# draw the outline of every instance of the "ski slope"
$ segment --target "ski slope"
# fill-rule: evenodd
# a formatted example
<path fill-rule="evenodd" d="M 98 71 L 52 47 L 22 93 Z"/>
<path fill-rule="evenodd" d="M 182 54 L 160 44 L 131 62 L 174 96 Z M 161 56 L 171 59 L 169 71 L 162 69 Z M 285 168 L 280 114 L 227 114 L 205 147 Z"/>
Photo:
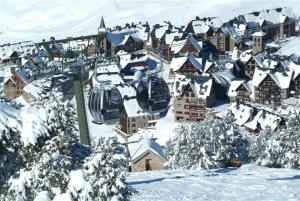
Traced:
<path fill-rule="evenodd" d="M 293 201 L 300 200 L 300 170 L 264 168 L 253 165 L 245 165 L 240 168 L 234 168 L 210 170 L 198 170 L 166 171 L 136 173 L 132 173 L 127 180 L 128 184 L 138 191 L 130 199 L 136 201 L 191 201 L 217 200 L 215 201 L 227 200 L 236 201 L 234 200 L 261 201 L 270 201 L 268 200 L 279 201 L 288 200 Z"/>
<path fill-rule="evenodd" d="M 166 20 L 171 22 L 176 25 L 184 25 L 196 16 L 204 17 L 215 16 L 219 16 L 225 21 L 237 15 L 263 9 L 281 7 L 285 6 L 292 7 L 295 13 L 299 16 L 300 12 L 300 0 L 278 0 L 274 1 L 270 0 L 228 0 L 224 1 L 220 0 L 100 0 L 80 0 L 76 1 L 70 0 L 34 0 L 30 1 L 18 0 L 1 0 L 0 15 L 0 44 L 28 40 L 40 41 L 44 38 L 49 39 L 50 35 L 59 38 L 71 36 L 80 36 L 86 34 L 95 34 L 99 25 L 101 16 L 104 16 L 107 27 L 112 27 L 118 24 L 124 25 L 126 23 L 143 21 L 147 21 L 152 24 L 157 23 L 162 23 Z"/>

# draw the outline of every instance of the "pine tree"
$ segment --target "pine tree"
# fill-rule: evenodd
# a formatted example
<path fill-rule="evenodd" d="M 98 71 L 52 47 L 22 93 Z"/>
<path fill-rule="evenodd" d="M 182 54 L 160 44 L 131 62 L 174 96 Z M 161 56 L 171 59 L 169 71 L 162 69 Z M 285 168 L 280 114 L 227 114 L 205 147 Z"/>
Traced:
<path fill-rule="evenodd" d="M 172 168 L 203 168 L 207 169 L 225 167 L 236 159 L 244 159 L 245 155 L 247 155 L 246 144 L 247 141 L 241 135 L 237 126 L 232 123 L 233 121 L 229 116 L 225 121 L 209 118 L 199 123 L 187 125 L 182 125 L 176 129 L 176 136 L 168 142 L 166 148 L 166 153 L 169 160 L 168 165 Z"/>

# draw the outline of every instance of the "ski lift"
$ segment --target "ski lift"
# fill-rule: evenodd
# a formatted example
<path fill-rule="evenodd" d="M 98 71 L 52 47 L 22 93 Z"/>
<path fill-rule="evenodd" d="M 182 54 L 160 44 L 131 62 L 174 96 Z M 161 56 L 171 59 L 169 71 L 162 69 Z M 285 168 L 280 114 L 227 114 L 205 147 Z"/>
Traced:
<path fill-rule="evenodd" d="M 116 86 L 112 85 L 110 81 L 104 81 L 98 80 L 97 75 L 97 68 L 95 68 L 94 71 L 94 79 L 99 85 L 91 90 L 90 97 L 89 95 L 88 107 L 90 111 L 94 123 L 99 124 L 106 122 L 107 123 L 112 122 L 116 120 L 120 117 L 123 106 L 123 101 L 121 93 L 119 91 Z M 98 63 L 97 67 L 101 67 L 101 63 Z"/>
<path fill-rule="evenodd" d="M 160 67 L 156 68 L 152 71 L 148 71 L 146 77 L 141 80 L 140 81 L 137 87 L 137 101 L 140 107 L 144 110 L 151 113 L 154 112 L 162 112 L 166 111 L 170 102 L 170 97 L 171 99 L 169 88 L 167 84 L 164 79 L 158 76 L 158 73 L 161 71 L 163 64 L 162 60 L 160 63 Z"/>
<path fill-rule="evenodd" d="M 108 87 L 104 87 L 96 88 L 92 89 L 91 93 L 89 97 L 88 106 L 91 115 L 93 119 L 93 123 L 100 124 L 118 119 L 120 117 L 123 104 L 122 96 L 118 89 L 116 87 L 112 86 L 106 86 Z"/>

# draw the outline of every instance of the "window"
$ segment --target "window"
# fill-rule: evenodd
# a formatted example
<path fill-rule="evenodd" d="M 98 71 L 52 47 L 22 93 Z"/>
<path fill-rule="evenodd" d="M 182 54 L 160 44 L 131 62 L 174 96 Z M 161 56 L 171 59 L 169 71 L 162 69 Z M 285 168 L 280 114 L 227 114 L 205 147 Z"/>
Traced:
<path fill-rule="evenodd" d="M 135 122 L 135 118 L 131 118 L 133 119 L 130 121 Z"/>

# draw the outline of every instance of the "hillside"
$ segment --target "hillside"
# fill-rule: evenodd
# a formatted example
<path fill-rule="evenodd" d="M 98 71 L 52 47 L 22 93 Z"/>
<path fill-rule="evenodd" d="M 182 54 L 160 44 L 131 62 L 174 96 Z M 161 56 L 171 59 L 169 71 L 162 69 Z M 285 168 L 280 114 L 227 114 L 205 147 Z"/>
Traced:
<path fill-rule="evenodd" d="M 239 14 L 250 12 L 257 10 L 257 4 L 254 2 L 259 2 L 259 9 L 266 9 L 285 6 L 292 7 L 298 16 L 300 13 L 300 5 L 299 0 L 258 1 L 240 0 L 216 1 L 218 0 L 186 0 L 182 1 L 178 0 L 153 0 L 149 1 L 137 0 L 103 0 L 99 1 L 95 0 L 78 1 L 66 0 L 38 0 L 26 2 L 19 0 L 6 1 L 1 2 L 0 13 L 0 19 L 8 19 L 0 21 L 0 33 L 3 32 L 0 36 L 0 44 L 11 42 L 16 42 L 26 40 L 30 40 L 39 41 L 44 38 L 48 38 L 52 36 L 59 38 L 70 36 L 77 36 L 95 33 L 100 22 L 101 16 L 104 16 L 107 26 L 111 27 L 120 24 L 124 25 L 125 23 L 132 22 L 147 21 L 152 24 L 168 20 L 177 25 L 184 25 L 196 16 L 204 17 L 213 16 L 219 16 L 225 21 Z"/>

